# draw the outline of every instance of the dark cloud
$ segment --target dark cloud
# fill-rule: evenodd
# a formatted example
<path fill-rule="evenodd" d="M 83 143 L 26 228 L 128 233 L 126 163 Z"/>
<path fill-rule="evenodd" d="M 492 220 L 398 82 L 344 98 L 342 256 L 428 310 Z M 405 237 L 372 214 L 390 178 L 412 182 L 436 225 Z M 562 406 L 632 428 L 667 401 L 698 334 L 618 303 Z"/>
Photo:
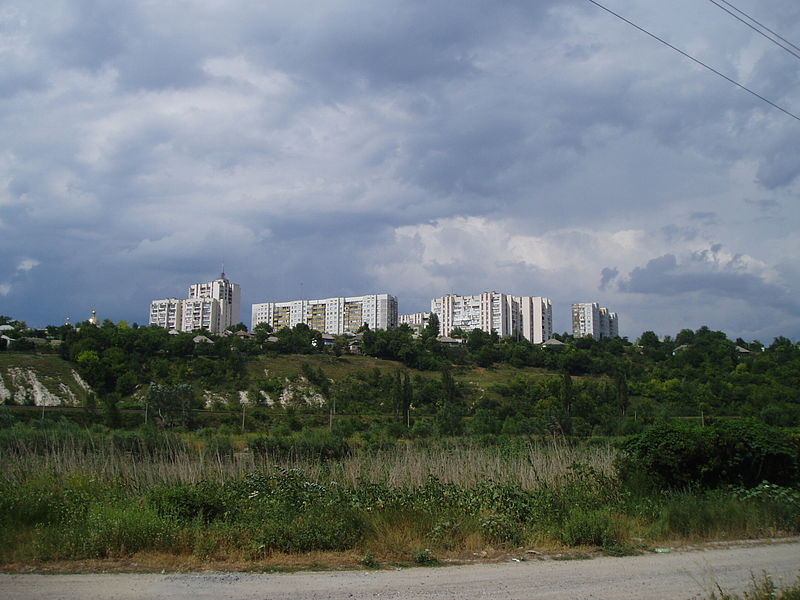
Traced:
<path fill-rule="evenodd" d="M 63 11 L 40 17 L 50 19 L 54 31 L 50 31 L 44 41 L 51 52 L 51 58 L 63 67 L 73 67 L 91 69 L 98 69 L 124 52 L 129 41 L 141 32 L 134 4 L 117 5 L 97 0 L 78 0 L 62 7 Z"/>
<path fill-rule="evenodd" d="M 775 189 L 788 186 L 795 181 L 800 173 L 800 151 L 796 148 L 796 138 L 791 146 L 787 139 L 785 144 L 778 148 L 773 149 L 760 165 L 757 171 L 757 181 L 767 189 Z"/>
<path fill-rule="evenodd" d="M 698 252 L 691 256 L 688 263 L 679 263 L 675 255 L 668 254 L 652 259 L 643 267 L 636 267 L 618 285 L 621 292 L 665 296 L 675 296 L 687 294 L 699 294 L 743 300 L 753 305 L 761 304 L 789 313 L 796 313 L 800 308 L 800 302 L 787 288 L 766 281 L 761 277 L 744 269 L 740 262 L 740 257 L 734 257 L 719 267 L 715 267 L 710 255 L 719 251 L 719 247 L 715 245 L 715 249 Z"/>
<path fill-rule="evenodd" d="M 618 268 L 604 267 L 601 272 L 601 280 L 598 289 L 602 291 L 606 290 L 609 284 L 618 276 L 619 272 Z"/>
<path fill-rule="evenodd" d="M 690 241 L 695 240 L 698 236 L 698 231 L 696 227 L 682 226 L 672 224 L 661 227 L 661 232 L 669 242 L 680 241 Z"/>

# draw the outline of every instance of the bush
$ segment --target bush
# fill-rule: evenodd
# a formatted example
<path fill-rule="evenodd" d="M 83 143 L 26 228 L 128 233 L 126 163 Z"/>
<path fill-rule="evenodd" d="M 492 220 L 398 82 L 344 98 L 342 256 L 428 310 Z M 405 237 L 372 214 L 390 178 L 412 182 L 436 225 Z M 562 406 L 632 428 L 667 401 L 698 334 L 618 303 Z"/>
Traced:
<path fill-rule="evenodd" d="M 262 553 L 276 550 L 286 552 L 306 552 L 318 550 L 346 550 L 354 548 L 363 538 L 365 530 L 365 523 L 357 511 L 344 506 L 332 507 L 313 507 L 302 512 L 292 519 L 282 518 L 274 518 L 261 523 L 255 536 L 258 551 Z"/>
<path fill-rule="evenodd" d="M 741 419 L 716 421 L 711 426 L 704 428 L 673 422 L 657 424 L 647 428 L 643 433 L 631 437 L 621 444 L 622 455 L 616 464 L 621 475 L 628 482 L 637 481 L 658 489 L 735 485 L 754 486 L 763 480 L 782 485 L 790 485 L 798 481 L 799 464 L 797 443 L 783 431 L 754 420 Z"/>
<path fill-rule="evenodd" d="M 521 523 L 515 521 L 506 515 L 498 514 L 490 514 L 479 517 L 480 528 L 484 538 L 491 542 L 500 543 L 506 543 L 515 546 L 521 546 L 524 542 L 524 530 Z"/>
<path fill-rule="evenodd" d="M 608 509 L 587 510 L 579 508 L 572 511 L 562 525 L 558 535 L 562 542 L 569 546 L 576 546 L 583 545 L 603 547 L 614 546 L 619 546 L 623 540 L 618 527 Z"/>
<path fill-rule="evenodd" d="M 170 517 L 183 522 L 188 522 L 197 519 L 207 523 L 220 517 L 226 512 L 226 491 L 222 485 L 209 482 L 201 482 L 196 484 L 185 484 L 153 489 L 146 496 L 147 505 L 160 515 Z"/>

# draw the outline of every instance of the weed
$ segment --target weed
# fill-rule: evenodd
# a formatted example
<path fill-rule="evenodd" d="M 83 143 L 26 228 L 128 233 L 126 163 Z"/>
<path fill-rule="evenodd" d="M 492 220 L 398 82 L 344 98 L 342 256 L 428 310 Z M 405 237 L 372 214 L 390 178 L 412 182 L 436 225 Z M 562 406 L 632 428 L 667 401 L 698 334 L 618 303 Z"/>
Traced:
<path fill-rule="evenodd" d="M 562 542 L 570 546 L 577 546 L 581 545 L 605 547 L 616 547 L 621 545 L 622 540 L 617 525 L 608 509 L 587 510 L 579 508 L 572 511 L 559 530 L 558 534 Z"/>
<path fill-rule="evenodd" d="M 795 584 L 779 590 L 772 578 L 768 573 L 764 572 L 759 579 L 751 573 L 751 583 L 742 596 L 725 591 L 717 584 L 717 592 L 712 592 L 708 600 L 800 600 L 800 580 Z"/>
<path fill-rule="evenodd" d="M 380 567 L 380 564 L 373 556 L 368 550 L 360 561 L 359 560 L 360 564 L 366 568 L 371 569 L 376 569 Z"/>
<path fill-rule="evenodd" d="M 430 549 L 419 549 L 412 552 L 412 559 L 415 564 L 422 566 L 436 566 L 440 565 L 440 561 L 432 555 Z"/>

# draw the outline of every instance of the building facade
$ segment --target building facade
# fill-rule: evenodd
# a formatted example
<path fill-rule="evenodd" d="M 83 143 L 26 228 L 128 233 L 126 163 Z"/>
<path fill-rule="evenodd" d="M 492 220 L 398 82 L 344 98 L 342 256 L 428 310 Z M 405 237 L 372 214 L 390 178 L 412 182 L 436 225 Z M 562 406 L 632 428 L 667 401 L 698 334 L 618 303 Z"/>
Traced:
<path fill-rule="evenodd" d="M 206 327 L 210 332 L 221 332 L 228 328 L 241 322 L 240 309 L 240 297 L 241 293 L 240 286 L 229 281 L 223 272 L 220 278 L 210 282 L 194 284 L 189 287 L 188 300 L 214 300 L 211 304 L 195 303 L 191 306 L 195 309 L 201 306 L 206 313 L 212 318 L 212 327 Z"/>
<path fill-rule="evenodd" d="M 618 337 L 618 318 L 616 313 L 610 311 L 604 307 L 600 307 L 598 303 L 595 302 L 591 303 L 577 303 L 572 305 L 572 329 L 574 337 L 586 337 L 590 335 L 596 340 L 613 337 Z"/>
<path fill-rule="evenodd" d="M 618 320 L 617 313 L 611 312 L 606 308 L 599 308 L 600 330 L 600 338 L 608 338 L 619 337 Z"/>
<path fill-rule="evenodd" d="M 341 297 L 311 300 L 297 300 L 284 302 L 261 303 L 252 305 L 252 328 L 261 323 L 268 323 L 275 330 L 303 323 L 318 331 L 335 335 L 355 332 L 366 323 L 372 329 L 388 329 L 396 327 L 398 323 L 397 298 L 388 294 L 375 294 L 355 297 Z"/>
<path fill-rule="evenodd" d="M 149 324 L 154 325 L 171 330 L 181 330 L 182 326 L 183 310 L 183 301 L 176 298 L 169 298 L 167 299 L 155 300 L 151 302 L 149 320 Z"/>
<path fill-rule="evenodd" d="M 553 330 L 552 307 L 552 301 L 545 297 L 513 297 L 515 309 L 519 311 L 518 321 L 524 338 L 533 343 L 540 344 L 552 337 Z"/>
<path fill-rule="evenodd" d="M 421 326 L 423 327 L 427 325 L 430 313 L 426 312 L 419 312 L 417 313 L 398 315 L 398 325 L 405 324 L 411 326 Z"/>
<path fill-rule="evenodd" d="M 240 286 L 229 281 L 223 272 L 219 278 L 211 282 L 194 284 L 189 287 L 187 299 L 168 298 L 151 301 L 148 324 L 166 328 L 172 331 L 187 332 L 203 329 L 215 334 L 220 334 L 230 327 L 240 322 Z"/>
<path fill-rule="evenodd" d="M 431 313 L 436 314 L 439 320 L 441 336 L 449 336 L 454 329 L 459 328 L 466 332 L 478 329 L 488 332 L 494 331 L 501 337 L 515 336 L 522 337 L 534 343 L 540 343 L 552 336 L 552 303 L 549 298 L 537 297 L 514 296 L 493 291 L 470 296 L 448 295 L 431 300 Z"/>

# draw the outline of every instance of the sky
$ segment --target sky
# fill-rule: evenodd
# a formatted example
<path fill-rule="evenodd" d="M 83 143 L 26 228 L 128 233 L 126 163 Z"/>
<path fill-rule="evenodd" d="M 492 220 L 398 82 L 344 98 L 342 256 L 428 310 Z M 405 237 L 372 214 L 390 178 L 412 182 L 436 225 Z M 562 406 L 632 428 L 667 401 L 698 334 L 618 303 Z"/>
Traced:
<path fill-rule="evenodd" d="M 620 334 L 634 340 L 646 329 L 665 336 L 704 325 L 747 340 L 800 339 L 800 122 L 716 75 L 585 0 L 490 1 L 342 0 L 295 2 L 243 0 L 41 0 L 5 0 L 0 9 L 0 312 L 37 326 L 85 320 L 95 308 L 99 317 L 146 324 L 151 299 L 186 296 L 189 284 L 215 279 L 221 271 L 242 287 L 242 318 L 248 325 L 251 303 L 383 293 L 396 295 L 401 314 L 429 310 L 431 298 L 449 293 L 468 295 L 491 291 L 552 298 L 556 332 L 570 330 L 570 304 L 596 301 L 619 314 Z M 708 0 L 604 0 L 611 9 L 792 113 L 800 115 L 800 60 L 731 17 Z M 795 0 L 731 0 L 735 6 L 800 46 L 800 4 Z"/>

